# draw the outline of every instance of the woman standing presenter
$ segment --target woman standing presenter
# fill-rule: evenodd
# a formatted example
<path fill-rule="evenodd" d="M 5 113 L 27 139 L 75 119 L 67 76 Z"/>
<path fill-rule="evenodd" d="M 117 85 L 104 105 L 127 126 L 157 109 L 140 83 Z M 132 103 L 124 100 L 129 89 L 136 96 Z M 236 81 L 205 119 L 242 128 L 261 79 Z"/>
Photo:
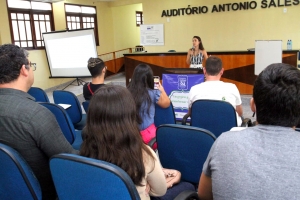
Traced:
<path fill-rule="evenodd" d="M 207 53 L 203 46 L 203 44 L 200 37 L 198 36 L 194 36 L 192 42 L 193 42 L 193 46 L 192 48 L 188 50 L 186 61 L 189 66 L 190 64 L 190 68 L 203 68 L 202 64 L 203 62 L 203 58 L 207 59 L 208 57 Z"/>

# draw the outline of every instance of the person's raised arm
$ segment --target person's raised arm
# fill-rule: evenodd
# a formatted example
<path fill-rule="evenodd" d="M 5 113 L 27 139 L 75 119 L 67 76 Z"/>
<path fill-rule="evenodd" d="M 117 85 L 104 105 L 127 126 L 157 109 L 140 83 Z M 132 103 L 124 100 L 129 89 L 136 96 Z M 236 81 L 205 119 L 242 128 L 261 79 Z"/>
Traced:
<path fill-rule="evenodd" d="M 186 63 L 189 65 L 190 65 L 190 58 L 193 53 L 191 49 L 189 49 L 187 53 Z"/>
<path fill-rule="evenodd" d="M 170 100 L 163 87 L 160 83 L 159 81 L 158 90 L 160 90 L 161 94 L 157 102 L 158 105 L 163 108 L 166 108 L 170 106 Z"/>

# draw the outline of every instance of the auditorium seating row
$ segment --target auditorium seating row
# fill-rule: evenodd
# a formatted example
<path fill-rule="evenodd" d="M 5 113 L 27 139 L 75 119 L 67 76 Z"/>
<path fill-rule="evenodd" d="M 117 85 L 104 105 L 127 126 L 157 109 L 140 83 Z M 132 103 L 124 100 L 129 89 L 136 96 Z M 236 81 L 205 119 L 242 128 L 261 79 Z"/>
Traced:
<path fill-rule="evenodd" d="M 139 195 L 130 177 L 119 167 L 107 162 L 95 159 L 69 154 L 60 154 L 53 156 L 50 160 L 50 169 L 57 193 L 60 200 L 69 199 L 94 199 L 100 197 L 103 199 L 140 199 Z M 197 187 L 204 162 L 212 145 L 216 138 L 212 133 L 204 129 L 194 127 L 175 124 L 165 124 L 158 127 L 157 132 L 157 142 L 160 160 L 163 167 L 178 170 L 182 173 L 181 181 L 192 183 Z M 42 195 L 40 186 L 29 166 L 19 153 L 7 145 L 0 143 L 0 199 L 17 199 L 21 197 L 24 199 L 41 199 Z M 185 191 L 178 195 L 176 199 L 188 199 L 192 197 L 197 200 L 197 194 L 195 190 L 192 191 Z"/>
<path fill-rule="evenodd" d="M 228 108 L 212 106 L 216 110 L 205 110 L 210 114 L 204 114 L 202 110 L 200 115 L 204 115 L 206 119 L 205 123 L 201 123 L 202 119 L 198 118 L 197 109 L 192 106 L 191 120 L 187 121 L 191 126 L 177 124 L 172 103 L 168 108 L 162 108 L 157 106 L 155 112 L 155 124 L 157 127 L 156 139 L 150 142 L 157 142 L 157 149 L 159 153 L 159 158 L 163 167 L 177 170 L 181 172 L 183 181 L 192 183 L 197 187 L 204 162 L 213 143 L 220 132 L 228 131 L 236 125 L 236 117 L 234 109 L 230 104 L 231 108 L 226 105 Z M 103 161 L 70 154 L 60 154 L 50 158 L 50 167 L 53 178 L 59 199 L 81 199 L 86 198 L 93 199 L 93 196 L 99 195 L 105 199 L 140 199 L 134 185 L 130 178 L 123 170 L 112 164 Z M 38 94 L 31 91 L 28 92 L 42 105 L 49 109 L 55 116 L 66 138 L 75 149 L 79 149 L 82 142 L 81 131 L 84 125 L 86 118 L 82 113 L 81 106 L 77 98 L 73 93 L 65 91 L 54 91 L 53 96 L 55 104 L 50 103 L 46 93 L 40 89 Z M 33 199 L 41 199 L 41 193 L 39 185 L 32 175 L 28 166 L 24 167 L 26 163 L 19 154 L 9 147 L 0 143 L 1 178 L 2 176 L 1 189 L 6 191 L 0 194 L 10 195 L 25 194 L 33 196 Z M 178 199 L 185 197 L 198 196 L 194 191 L 184 191 Z M 10 156 L 16 156 L 11 159 L 15 162 L 19 159 L 21 164 L 17 164 L 14 168 L 12 163 L 9 163 Z M 218 131 L 212 128 L 223 127 L 219 124 L 223 121 L 224 124 L 232 124 Z M 89 102 L 82 102 L 84 108 L 88 113 L 88 106 Z M 66 109 L 57 104 L 69 104 L 72 106 Z M 232 109 L 234 114 L 224 115 L 224 113 L 233 113 L 224 111 Z M 116 182 L 121 184 L 116 191 Z M 204 108 L 209 109 L 208 103 Z M 9 185 L 9 187 L 4 187 L 4 185 Z M 68 167 L 72 164 L 72 168 Z M 16 180 L 19 184 L 16 185 Z M 18 188 L 14 187 L 15 184 Z"/>
<path fill-rule="evenodd" d="M 182 124 L 186 125 L 188 121 L 190 125 L 193 126 L 209 130 L 217 137 L 222 133 L 228 131 L 232 128 L 237 126 L 236 117 L 236 113 L 234 107 L 230 104 L 226 102 L 222 101 L 212 100 L 199 100 L 192 103 L 191 113 L 189 117 L 189 115 L 185 115 L 182 120 Z M 66 125 L 71 123 L 60 123 L 61 117 L 56 116 L 58 113 L 53 111 L 54 108 L 50 109 L 53 113 L 57 118 L 62 130 L 65 130 L 64 133 L 67 138 L 72 138 L 68 132 L 74 132 L 73 135 L 80 135 L 80 130 L 85 126 L 86 118 L 86 114 L 82 114 L 81 104 L 76 96 L 72 92 L 60 90 L 54 90 L 53 95 L 54 103 L 62 105 L 72 105 L 65 110 L 68 115 L 70 119 L 66 119 L 67 121 L 71 121 L 74 127 L 74 128 L 70 125 L 69 126 L 70 131 L 67 131 Z M 155 111 L 155 123 L 156 127 L 162 124 L 176 124 L 176 119 L 172 103 L 168 108 L 165 109 L 158 106 L 156 106 Z M 49 104 L 49 100 L 46 93 L 41 89 L 32 87 L 28 93 L 35 97 L 37 102 L 47 102 L 48 104 L 43 103 L 41 104 L 49 108 L 54 106 Z M 82 105 L 87 114 L 88 109 L 89 101 L 84 101 Z M 74 139 L 67 139 L 72 145 L 74 140 L 80 139 L 74 136 Z M 249 120 L 244 120 L 242 126 L 246 126 L 249 124 Z M 190 119 L 189 121 L 188 116 Z"/>

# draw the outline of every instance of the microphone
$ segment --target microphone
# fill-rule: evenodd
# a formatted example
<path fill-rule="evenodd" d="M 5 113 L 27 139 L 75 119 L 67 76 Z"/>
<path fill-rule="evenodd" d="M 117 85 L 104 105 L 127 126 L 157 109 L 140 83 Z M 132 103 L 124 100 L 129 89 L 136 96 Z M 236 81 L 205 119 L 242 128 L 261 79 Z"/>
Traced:
<path fill-rule="evenodd" d="M 193 52 L 195 49 L 193 45 L 191 49 Z"/>

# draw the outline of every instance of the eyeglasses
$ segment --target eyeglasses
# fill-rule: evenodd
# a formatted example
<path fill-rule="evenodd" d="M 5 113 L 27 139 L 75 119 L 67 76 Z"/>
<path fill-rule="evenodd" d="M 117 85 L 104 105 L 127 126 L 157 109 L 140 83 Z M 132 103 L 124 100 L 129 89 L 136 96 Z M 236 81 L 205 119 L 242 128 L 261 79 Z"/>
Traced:
<path fill-rule="evenodd" d="M 36 63 L 31 63 L 30 61 L 29 65 L 26 65 L 32 67 L 33 71 L 37 70 L 36 69 Z"/>

